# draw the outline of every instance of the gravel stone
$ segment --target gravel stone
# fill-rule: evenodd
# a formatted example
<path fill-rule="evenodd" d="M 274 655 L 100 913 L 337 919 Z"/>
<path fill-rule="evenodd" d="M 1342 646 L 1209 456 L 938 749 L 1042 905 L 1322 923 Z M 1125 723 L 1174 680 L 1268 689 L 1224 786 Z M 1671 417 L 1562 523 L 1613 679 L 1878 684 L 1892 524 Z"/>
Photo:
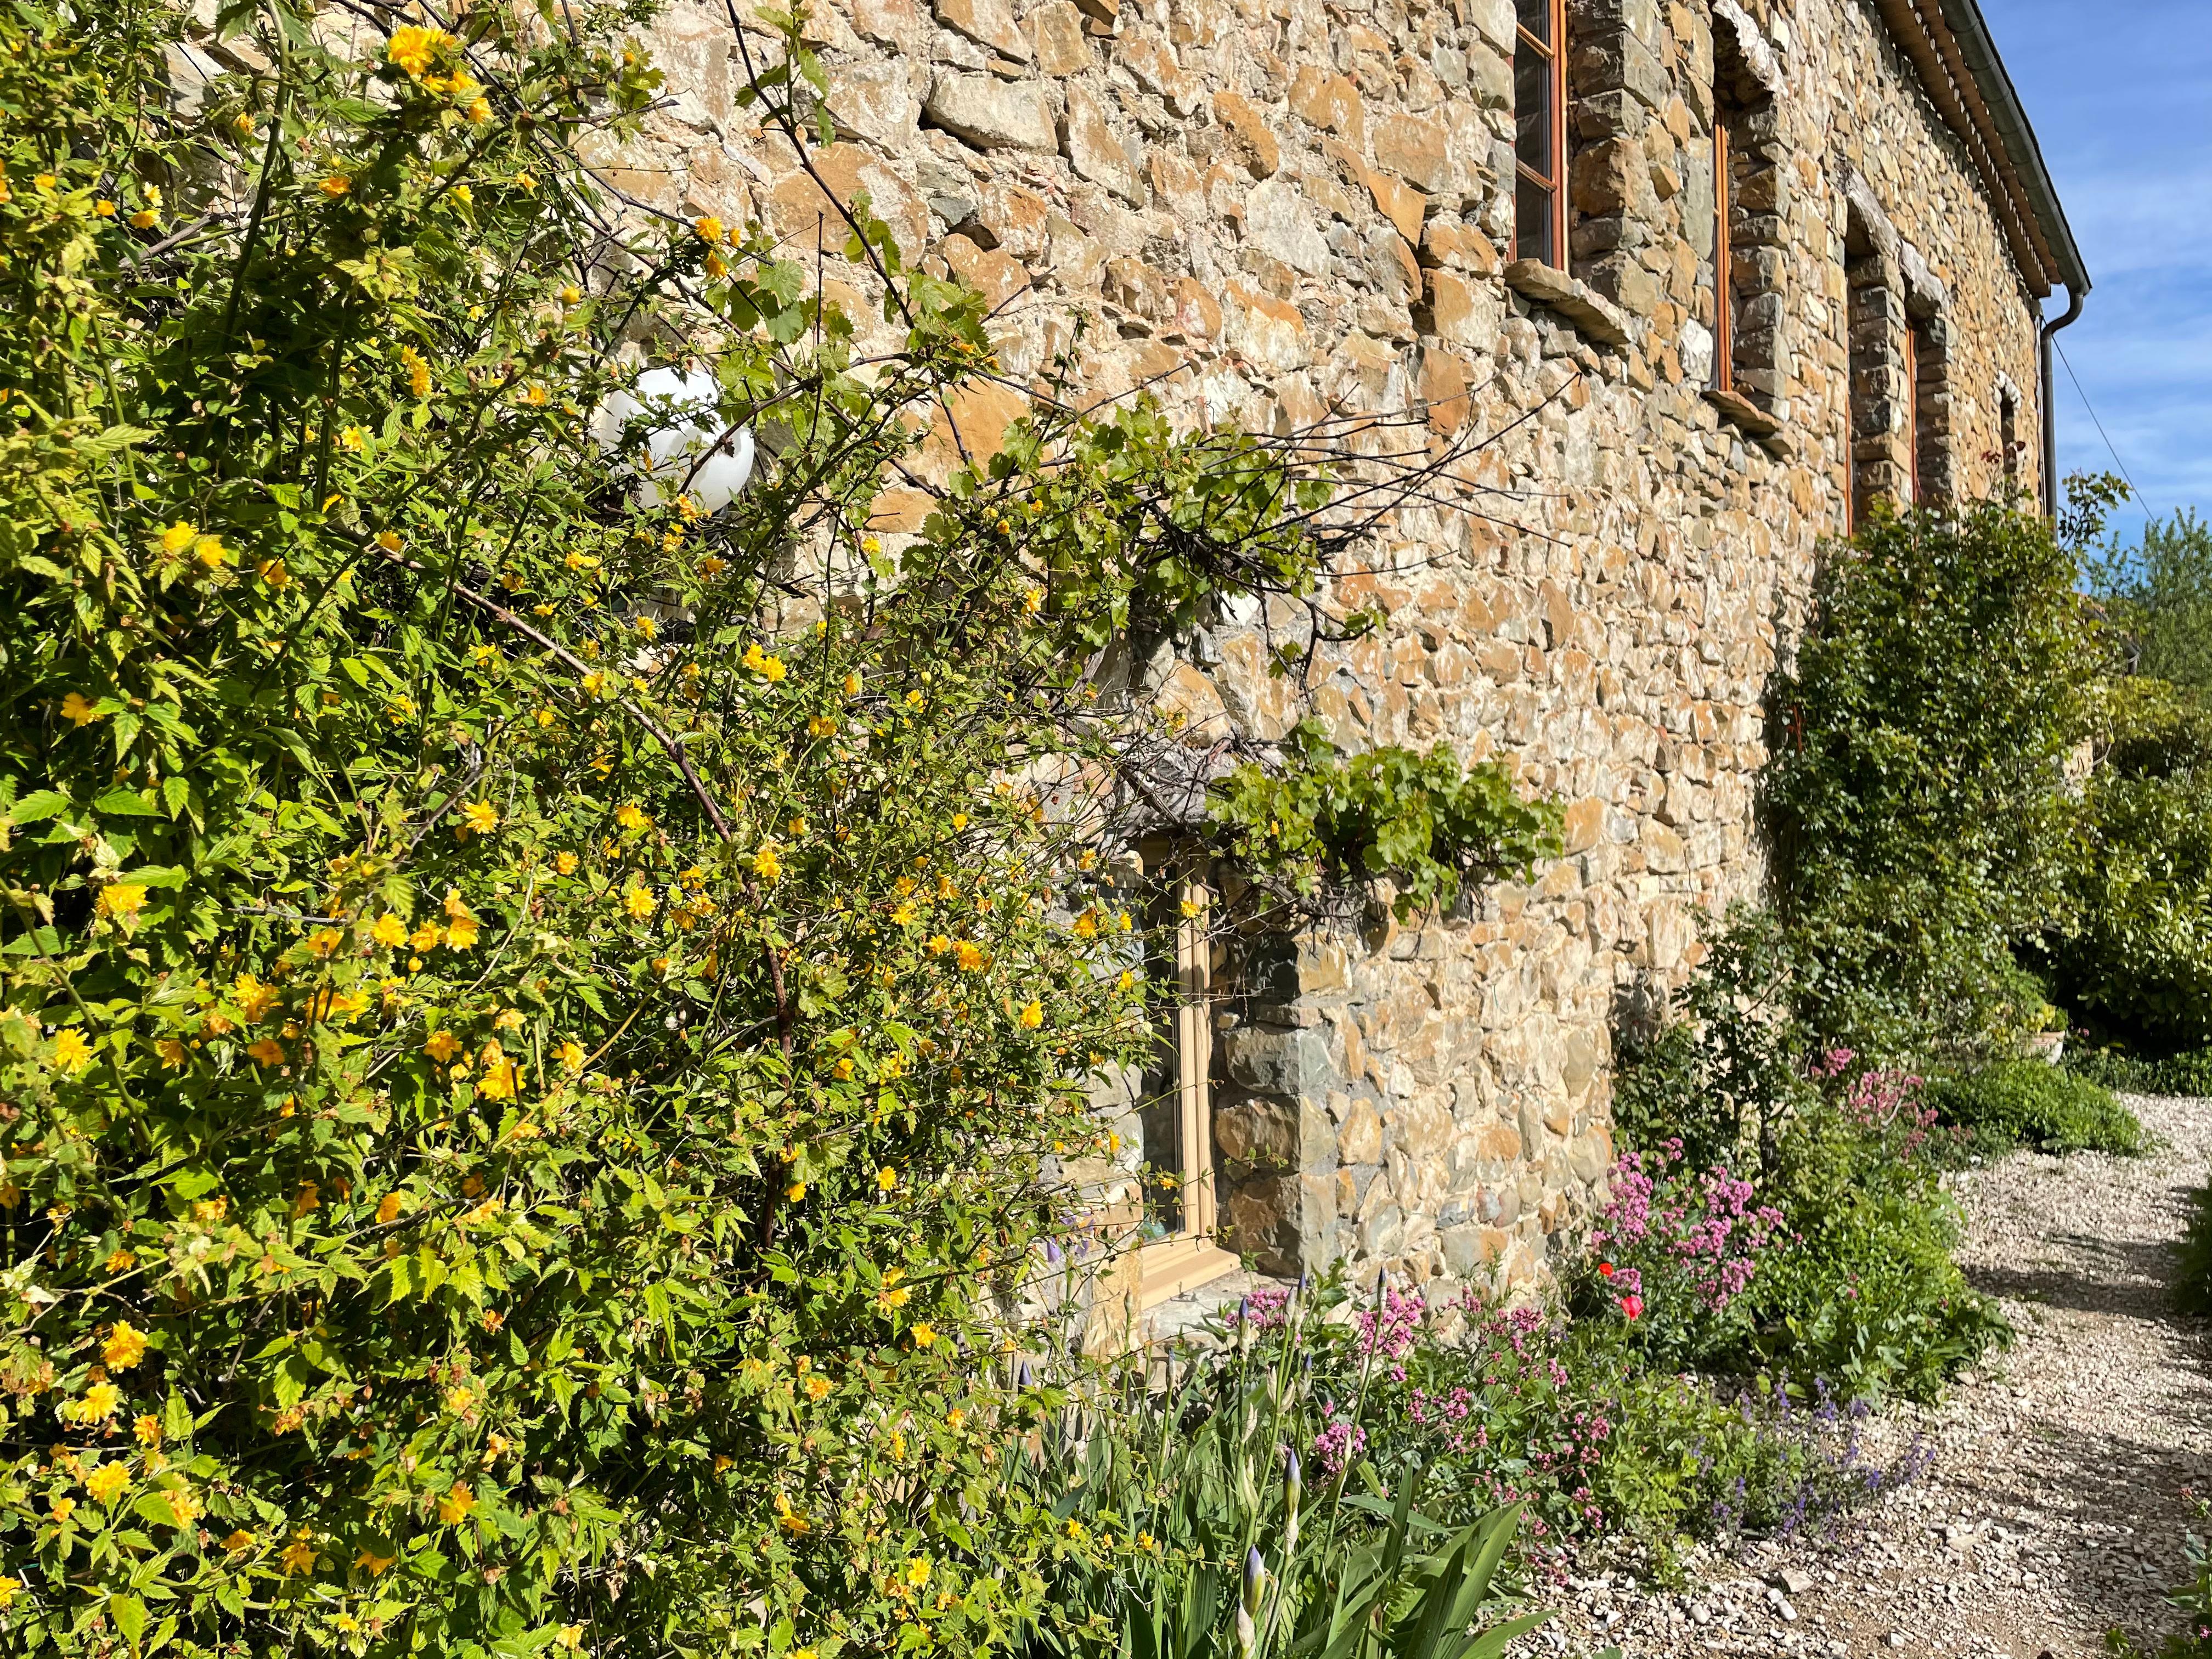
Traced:
<path fill-rule="evenodd" d="M 1516 1645 L 1515 1655 L 1588 1654 L 1616 1644 L 1626 1659 L 1702 1659 L 1710 1655 L 1943 1656 L 1949 1659 L 2100 1659 L 2116 1626 L 2153 1651 L 2180 1623 L 2161 1593 L 2186 1577 L 2182 1538 L 2194 1515 L 2183 1490 L 2212 1486 L 2212 1374 L 2207 1374 L 2206 1322 L 2174 1313 L 2169 1288 L 2191 1192 L 2212 1176 L 2212 1100 L 2125 1097 L 2156 1140 L 2147 1157 L 2014 1153 L 1953 1180 L 1968 1224 L 1959 1258 L 1977 1287 L 2001 1297 L 2021 1340 L 1959 1382 L 1938 1407 L 1889 1407 L 1868 1424 L 1869 1454 L 1893 1455 L 1919 1432 L 1937 1454 L 1930 1473 L 1854 1516 L 1837 1541 L 1749 1542 L 1734 1553 L 1698 1552 L 1681 1592 L 1608 1585 L 1604 1600 L 1622 1616 L 1600 1627 L 1589 1595 L 1571 1593 L 1559 1620 Z M 1800 1623 L 1785 1631 L 1774 1623 L 1784 1588 Z"/>

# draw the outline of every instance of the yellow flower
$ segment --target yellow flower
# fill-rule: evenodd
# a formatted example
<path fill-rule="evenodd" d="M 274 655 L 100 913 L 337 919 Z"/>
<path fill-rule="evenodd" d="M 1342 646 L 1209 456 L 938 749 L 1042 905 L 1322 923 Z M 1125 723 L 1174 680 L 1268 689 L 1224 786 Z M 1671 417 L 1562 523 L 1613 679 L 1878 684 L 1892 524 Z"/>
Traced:
<path fill-rule="evenodd" d="M 411 346 L 403 346 L 400 352 L 402 366 L 408 374 L 410 394 L 418 400 L 428 397 L 432 385 L 428 364 Z"/>
<path fill-rule="evenodd" d="M 908 1561 L 904 1574 L 907 1583 L 915 1588 L 921 1588 L 927 1585 L 932 1575 L 933 1565 L 927 1558 L 916 1557 Z"/>
<path fill-rule="evenodd" d="M 943 955 L 952 948 L 951 941 L 945 935 L 941 934 L 933 935 L 928 941 L 927 948 L 934 955 Z"/>
<path fill-rule="evenodd" d="M 625 912 L 634 919 L 641 921 L 651 917 L 657 905 L 657 900 L 650 890 L 642 886 L 632 885 L 625 890 L 622 902 Z"/>
<path fill-rule="evenodd" d="M 96 709 L 94 702 L 76 690 L 64 695 L 60 709 L 61 715 L 79 728 L 104 718 Z"/>
<path fill-rule="evenodd" d="M 130 1474 L 127 1467 L 118 1461 L 101 1464 L 85 1481 L 87 1490 L 94 1499 L 104 1505 L 109 1504 L 130 1483 Z"/>
<path fill-rule="evenodd" d="M 902 1269 L 895 1267 L 885 1270 L 877 1299 L 881 1307 L 895 1310 L 904 1306 L 910 1298 L 910 1290 L 901 1283 L 904 1276 Z"/>
<path fill-rule="evenodd" d="M 936 1339 L 936 1334 L 932 1326 L 926 1322 L 919 1322 L 913 1327 L 910 1333 L 915 1344 L 919 1347 L 927 1347 L 933 1345 Z"/>
<path fill-rule="evenodd" d="M 258 1022 L 277 1004 L 279 994 L 274 987 L 262 983 L 252 974 L 241 974 L 233 981 L 232 996 L 244 1018 L 250 1022 Z"/>
<path fill-rule="evenodd" d="M 879 1191 L 889 1192 L 896 1188 L 899 1179 L 897 1173 L 894 1169 L 887 1166 L 879 1168 L 875 1179 Z"/>
<path fill-rule="evenodd" d="M 1150 1532 L 1140 1532 L 1136 1535 L 1135 1545 L 1139 1551 L 1149 1553 L 1155 1549 L 1155 1540 Z"/>
<path fill-rule="evenodd" d="M 93 1050 L 82 1034 L 73 1029 L 65 1028 L 55 1035 L 52 1063 L 61 1070 L 74 1074 L 83 1071 L 92 1061 Z"/>
<path fill-rule="evenodd" d="M 130 215 L 128 222 L 132 228 L 143 230 L 155 228 L 159 222 L 159 213 L 149 209 L 141 209 Z"/>
<path fill-rule="evenodd" d="M 496 830 L 501 821 L 499 814 L 490 804 L 485 801 L 466 803 L 461 811 L 470 831 L 479 834 L 489 834 Z"/>
<path fill-rule="evenodd" d="M 119 1249 L 110 1255 L 103 1265 L 106 1271 L 111 1274 L 119 1274 L 128 1271 L 137 1264 L 135 1253 L 126 1249 Z"/>
<path fill-rule="evenodd" d="M 113 217 L 117 211 L 117 205 L 112 199 L 101 198 L 94 203 L 94 211 L 99 217 Z"/>
<path fill-rule="evenodd" d="M 895 909 L 890 919 L 895 926 L 904 927 L 912 926 L 917 919 L 917 912 L 912 902 L 901 902 Z"/>
<path fill-rule="evenodd" d="M 259 1065 L 272 1066 L 281 1064 L 285 1057 L 282 1046 L 272 1038 L 264 1036 L 249 1046 L 246 1054 Z"/>
<path fill-rule="evenodd" d="M 431 1036 L 425 1045 L 425 1051 L 434 1060 L 441 1063 L 450 1061 L 460 1050 L 462 1045 L 450 1030 L 441 1030 Z"/>
<path fill-rule="evenodd" d="M 67 1523 L 76 1505 L 75 1500 L 64 1497 L 56 1497 L 50 1501 L 50 1512 L 52 1519 L 58 1523 Z"/>
<path fill-rule="evenodd" d="M 1077 917 L 1073 929 L 1077 938 L 1088 940 L 1096 937 L 1097 931 L 1097 916 L 1096 908 L 1087 908 Z"/>
<path fill-rule="evenodd" d="M 763 881 L 772 883 L 779 878 L 782 872 L 777 845 L 772 839 L 763 842 L 751 860 L 751 866 L 756 875 Z"/>
<path fill-rule="evenodd" d="M 33 181 L 34 189 L 41 192 L 51 193 L 54 189 L 57 183 L 56 176 L 48 173 L 41 173 L 35 175 Z"/>
<path fill-rule="evenodd" d="M 467 1483 L 457 1480 L 438 1502 L 438 1512 L 441 1522 L 447 1524 L 454 1524 L 465 1519 L 477 1505 L 477 1498 Z"/>
<path fill-rule="evenodd" d="M 955 812 L 951 820 L 952 829 L 957 832 L 964 830 L 969 822 L 969 816 L 963 812 Z"/>
<path fill-rule="evenodd" d="M 421 952 L 433 949 L 445 939 L 444 931 L 434 923 L 425 922 L 418 927 L 409 938 L 409 944 L 415 951 Z"/>
<path fill-rule="evenodd" d="M 325 178 L 319 182 L 319 188 L 325 196 L 333 199 L 343 197 L 349 192 L 351 182 L 349 177 L 335 174 Z"/>
<path fill-rule="evenodd" d="M 216 568 L 230 560 L 231 554 L 218 538 L 211 535 L 202 535 L 195 540 L 192 549 L 194 556 L 208 568 Z"/>
<path fill-rule="evenodd" d="M 556 1645 L 573 1653 L 580 1648 L 585 1627 L 578 1625 L 565 1625 L 560 1627 Z"/>
<path fill-rule="evenodd" d="M 136 1418 L 133 1426 L 134 1434 L 139 1443 L 149 1447 L 158 1447 L 163 1438 L 159 1419 L 149 1414 L 141 1414 Z"/>
<path fill-rule="evenodd" d="M 371 1547 L 364 1546 L 357 1554 L 355 1565 L 357 1568 L 367 1571 L 372 1577 L 380 1576 L 395 1564 L 396 1555 L 377 1555 Z"/>
<path fill-rule="evenodd" d="M 1066 1534 L 1073 1540 L 1080 1541 L 1086 1536 L 1086 1530 L 1082 1522 L 1073 1517 L 1069 1517 L 1066 1522 Z"/>
<path fill-rule="evenodd" d="M 556 855 L 554 863 L 556 873 L 564 876 L 574 874 L 579 866 L 577 855 L 572 852 L 563 851 Z"/>
<path fill-rule="evenodd" d="M 387 912 L 374 922 L 370 930 L 370 936 L 376 944 L 388 948 L 399 946 L 407 940 L 408 930 L 404 920 L 395 912 Z"/>
<path fill-rule="evenodd" d="M 586 1051 L 579 1042 L 571 1039 L 561 1042 L 554 1051 L 555 1058 L 564 1069 L 573 1073 L 581 1072 L 586 1061 Z"/>
<path fill-rule="evenodd" d="M 727 568 L 727 562 L 716 556 L 709 555 L 700 560 L 698 569 L 702 577 L 711 579 Z"/>
<path fill-rule="evenodd" d="M 810 1399 L 817 1401 L 827 1396 L 833 1390 L 833 1385 L 829 1379 L 818 1374 L 808 1377 L 805 1385 L 805 1392 Z"/>
<path fill-rule="evenodd" d="M 586 674 L 580 682 L 580 688 L 588 697 L 598 698 L 605 694 L 608 685 L 608 677 L 602 672 L 594 670 Z"/>
<path fill-rule="evenodd" d="M 315 1565 L 316 1552 L 313 1544 L 305 1539 L 296 1539 L 285 1547 L 278 1559 L 283 1575 L 289 1576 L 311 1572 Z"/>
<path fill-rule="evenodd" d="M 76 1421 L 86 1424 L 106 1420 L 113 1418 L 120 1401 L 120 1391 L 113 1383 L 103 1381 L 89 1386 L 82 1399 L 63 1408 L 65 1413 Z"/>
<path fill-rule="evenodd" d="M 471 948 L 480 935 L 480 925 L 471 917 L 463 917 L 451 921 L 444 931 L 445 942 L 451 949 L 462 950 Z"/>
<path fill-rule="evenodd" d="M 692 227 L 699 237 L 710 243 L 720 242 L 726 236 L 726 228 L 720 218 L 712 215 L 706 215 L 695 219 Z"/>
<path fill-rule="evenodd" d="M 787 1496 L 780 1492 L 775 1496 L 775 1506 L 777 1512 L 778 1525 L 784 1530 L 796 1535 L 803 1535 L 811 1531 L 811 1523 L 805 1515 L 793 1510 Z"/>
<path fill-rule="evenodd" d="M 463 1383 L 448 1389 L 444 1399 L 448 1410 L 457 1414 L 465 1413 L 474 1403 L 475 1397 L 473 1390 Z"/>
<path fill-rule="evenodd" d="M 256 1534 L 251 1531 L 243 1528 L 235 1530 L 222 1540 L 222 1547 L 228 1552 L 235 1553 L 251 1549 L 256 1542 Z"/>
<path fill-rule="evenodd" d="M 514 1063 L 501 1058 L 495 1060 L 488 1057 L 497 1052 L 497 1044 L 488 1045 L 485 1072 L 477 1086 L 478 1093 L 487 1099 L 500 1100 L 515 1098 L 520 1073 Z"/>
<path fill-rule="evenodd" d="M 10 1607 L 22 1587 L 21 1581 L 13 1577 L 0 1576 L 0 1612 Z"/>
<path fill-rule="evenodd" d="M 401 1192 L 395 1190 L 387 1193 L 380 1200 L 376 1212 L 376 1220 L 382 1224 L 389 1224 L 397 1219 L 404 1207 L 405 1199 Z"/>
<path fill-rule="evenodd" d="M 135 916 L 143 908 L 148 890 L 142 884 L 117 883 L 107 885 L 100 890 L 95 907 L 100 914 L 112 918 Z"/>
<path fill-rule="evenodd" d="M 617 808 L 615 816 L 618 825 L 624 830 L 634 831 L 644 829 L 648 821 L 642 811 L 634 804 L 626 803 Z"/>
<path fill-rule="evenodd" d="M 143 1360 L 148 1346 L 146 1335 L 125 1321 L 118 1321 L 103 1345 L 102 1352 L 105 1362 L 112 1370 L 121 1371 L 133 1368 Z"/>
<path fill-rule="evenodd" d="M 341 448 L 349 453 L 360 453 L 366 449 L 369 434 L 362 426 L 349 425 L 341 431 L 338 439 Z"/>
<path fill-rule="evenodd" d="M 1018 1017 L 1019 1022 L 1024 1027 L 1033 1030 L 1041 1027 L 1044 1019 L 1044 1012 L 1040 1001 L 1032 1000 L 1023 1007 Z"/>
<path fill-rule="evenodd" d="M 985 963 L 985 956 L 981 947 L 970 941 L 962 940 L 955 947 L 956 962 L 960 969 L 971 971 L 980 969 Z"/>
<path fill-rule="evenodd" d="M 418 80 L 428 72 L 437 55 L 454 44 L 453 36 L 440 29 L 408 24 L 394 30 L 387 48 L 387 60 Z"/>

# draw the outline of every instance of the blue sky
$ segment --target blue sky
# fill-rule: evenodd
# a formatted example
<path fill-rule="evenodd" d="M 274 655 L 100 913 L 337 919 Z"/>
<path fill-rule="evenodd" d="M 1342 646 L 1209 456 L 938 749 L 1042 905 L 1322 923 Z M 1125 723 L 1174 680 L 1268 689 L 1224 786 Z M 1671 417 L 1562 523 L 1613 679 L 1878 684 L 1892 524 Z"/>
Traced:
<path fill-rule="evenodd" d="M 2057 337 L 2121 459 L 2151 510 L 2164 514 L 2186 505 L 2212 514 L 2212 0 L 1981 0 L 1984 13 L 2033 123 L 2094 283 L 2082 319 Z M 2057 398 L 2061 472 L 2110 469 L 2112 458 L 2061 362 Z"/>

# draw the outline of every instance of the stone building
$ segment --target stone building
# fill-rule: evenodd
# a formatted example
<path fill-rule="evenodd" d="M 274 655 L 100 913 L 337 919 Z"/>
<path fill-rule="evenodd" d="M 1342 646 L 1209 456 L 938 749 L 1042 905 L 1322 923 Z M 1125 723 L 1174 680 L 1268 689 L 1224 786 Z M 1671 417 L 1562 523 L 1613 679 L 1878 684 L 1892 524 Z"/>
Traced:
<path fill-rule="evenodd" d="M 1388 629 L 1330 659 L 1318 706 L 1341 744 L 1447 743 L 1468 760 L 1498 755 L 1567 807 L 1567 853 L 1529 884 L 1492 889 L 1461 915 L 1307 936 L 1206 1000 L 1215 955 L 1193 928 L 1180 963 L 1190 995 L 1142 1150 L 1201 1179 L 1163 1212 L 1141 1273 L 1152 1295 L 1191 1284 L 1229 1262 L 1211 1240 L 1279 1274 L 1347 1258 L 1407 1273 L 1524 1281 L 1542 1273 L 1549 1238 L 1589 1207 L 1608 1168 L 1610 1022 L 1623 994 L 1689 972 L 1703 922 L 1761 884 L 1752 802 L 1765 744 L 1762 692 L 1802 616 L 1820 550 L 1879 495 L 1938 502 L 2045 484 L 2039 301 L 2088 282 L 2020 105 L 1972 0 L 823 0 L 807 26 L 830 72 L 838 142 L 815 162 L 832 191 L 866 190 L 909 255 L 963 272 L 991 297 L 1009 373 L 1036 376 L 1076 337 L 1084 385 L 1102 398 L 1148 386 L 1179 418 L 1286 433 L 1339 415 L 1395 417 L 1439 444 L 1480 436 L 1453 469 L 1465 507 L 1401 511 L 1374 566 L 1340 584 L 1346 604 L 1382 602 Z M 715 5 L 681 0 L 654 28 L 673 101 L 611 171 L 626 191 L 674 213 L 762 217 L 812 255 L 826 207 L 817 185 L 735 96 L 772 40 Z M 1251 628 L 1229 617 L 1153 668 L 1194 733 L 1279 734 L 1293 714 Z M 971 448 L 989 449 L 1021 399 L 986 391 L 952 412 Z M 830 259 L 826 280 L 870 316 L 866 275 Z M 887 533 L 915 507 L 895 495 L 882 504 Z"/>

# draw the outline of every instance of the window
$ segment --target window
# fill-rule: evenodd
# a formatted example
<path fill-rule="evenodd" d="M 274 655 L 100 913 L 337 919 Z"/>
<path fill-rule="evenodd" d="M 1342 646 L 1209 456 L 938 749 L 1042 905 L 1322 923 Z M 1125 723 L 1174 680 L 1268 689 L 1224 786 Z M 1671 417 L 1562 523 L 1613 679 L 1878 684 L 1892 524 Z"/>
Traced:
<path fill-rule="evenodd" d="M 1149 978 L 1161 991 L 1154 1004 L 1155 1059 L 1144 1073 L 1138 1117 L 1143 1176 L 1139 1237 L 1141 1244 L 1139 1304 L 1147 1306 L 1238 1268 L 1239 1259 L 1214 1245 L 1218 1220 L 1212 1158 L 1213 1130 L 1211 1097 L 1212 954 L 1209 891 L 1200 881 L 1182 877 L 1164 884 L 1153 936 L 1160 941 Z"/>
<path fill-rule="evenodd" d="M 1905 393 L 1900 400 L 1903 422 L 1902 450 L 1908 465 L 1906 501 L 1917 503 L 1923 498 L 1924 489 L 1921 463 L 1922 450 L 1918 428 L 1921 337 L 1918 328 L 1908 326 L 1903 336 L 1903 361 L 1902 380 Z"/>
<path fill-rule="evenodd" d="M 1999 386 L 1999 430 L 2002 470 L 2007 482 L 2017 484 L 2020 476 L 2021 442 L 2018 433 L 2020 398 L 2016 389 L 2008 383 Z"/>
<path fill-rule="evenodd" d="M 1515 82 L 1516 139 L 1516 257 L 1563 269 L 1566 264 L 1565 15 L 1563 0 L 1518 0 Z"/>
<path fill-rule="evenodd" d="M 1713 137 L 1715 300 L 1716 303 L 1713 387 L 1723 392 L 1735 391 L 1735 301 L 1733 265 L 1731 204 L 1731 149 L 1728 106 L 1717 99 Z"/>

